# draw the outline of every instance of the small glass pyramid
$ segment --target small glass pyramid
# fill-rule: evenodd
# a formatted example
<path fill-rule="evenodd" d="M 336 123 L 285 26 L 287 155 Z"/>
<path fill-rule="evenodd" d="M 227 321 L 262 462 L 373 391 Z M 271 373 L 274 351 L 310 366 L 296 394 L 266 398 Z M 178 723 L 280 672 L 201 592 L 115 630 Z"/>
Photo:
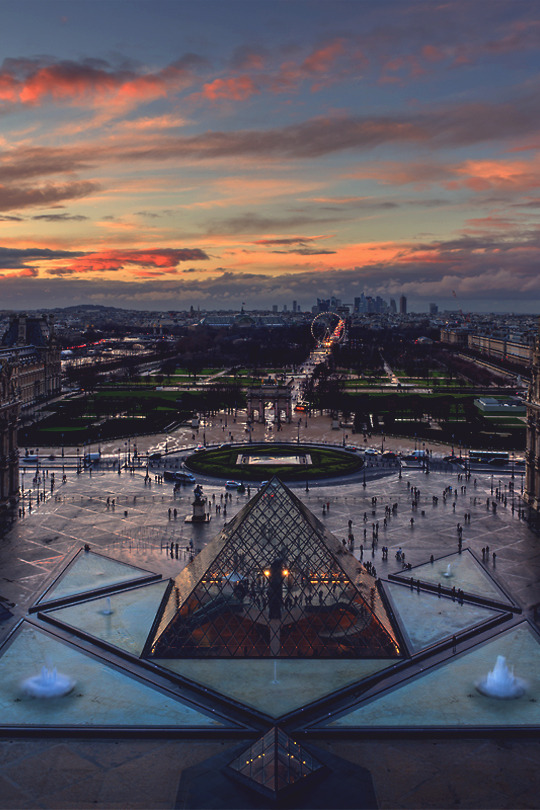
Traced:
<path fill-rule="evenodd" d="M 307 778 L 317 774 L 321 776 L 325 768 L 301 746 L 295 742 L 278 727 L 273 727 L 262 737 L 229 764 L 228 768 L 236 778 L 259 792 L 276 799 L 285 791 L 293 788 Z"/>

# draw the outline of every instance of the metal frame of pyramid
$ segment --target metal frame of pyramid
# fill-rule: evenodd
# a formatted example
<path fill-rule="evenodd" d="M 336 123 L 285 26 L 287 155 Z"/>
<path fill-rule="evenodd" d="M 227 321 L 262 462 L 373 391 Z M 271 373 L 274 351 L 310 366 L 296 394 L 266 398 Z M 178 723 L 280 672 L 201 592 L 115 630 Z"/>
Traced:
<path fill-rule="evenodd" d="M 143 651 L 143 657 L 163 658 L 398 658 L 400 654 L 400 637 L 383 600 L 376 581 L 290 490 L 274 477 L 170 584 L 165 594 Z"/>

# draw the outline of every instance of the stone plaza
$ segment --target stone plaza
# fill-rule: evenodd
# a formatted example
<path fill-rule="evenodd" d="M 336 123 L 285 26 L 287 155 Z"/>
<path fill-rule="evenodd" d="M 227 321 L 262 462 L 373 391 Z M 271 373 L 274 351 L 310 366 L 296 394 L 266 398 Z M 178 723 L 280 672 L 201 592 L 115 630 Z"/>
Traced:
<path fill-rule="evenodd" d="M 422 689 L 423 657 L 412 663 L 413 682 L 385 693 L 386 707 L 378 700 L 359 705 L 355 683 L 364 682 L 367 695 L 377 695 L 377 680 L 365 682 L 365 661 L 318 662 L 316 675 L 311 661 L 279 661 L 274 671 L 270 659 L 184 661 L 176 667 L 186 684 L 197 680 L 199 698 L 206 688 L 210 697 L 199 704 L 197 733 L 182 733 L 184 707 L 196 705 L 188 688 L 176 692 L 170 714 L 179 731 L 156 733 L 101 734 L 90 726 L 74 735 L 35 730 L 10 734 L 6 729 L 0 742 L 0 807 L 86 808 L 91 806 L 149 808 L 198 806 L 178 790 L 182 774 L 217 755 L 238 750 L 239 740 L 248 745 L 277 719 L 292 717 L 289 726 L 304 742 L 370 771 L 379 808 L 451 807 L 512 808 L 538 807 L 536 776 L 540 759 L 535 705 L 530 702 L 530 717 L 521 732 L 498 727 L 483 733 L 465 727 L 456 732 L 448 679 L 437 682 L 437 667 L 489 649 L 478 674 L 511 633 L 535 632 L 535 609 L 540 600 L 538 539 L 521 517 L 520 479 L 479 473 L 466 480 L 462 467 L 442 464 L 427 476 L 419 465 L 396 467 L 371 466 L 364 486 L 361 474 L 347 481 L 310 483 L 309 489 L 294 484 L 290 489 L 327 530 L 346 543 L 353 532 L 355 559 L 374 568 L 397 609 L 415 616 L 416 627 L 404 627 L 410 650 L 435 643 L 430 661 L 430 686 Z M 99 555 L 163 578 L 147 585 L 148 600 L 159 598 L 163 581 L 178 576 L 253 497 L 257 488 L 227 496 L 223 481 L 201 479 L 212 520 L 201 524 L 185 523 L 194 496 L 188 486 L 175 493 L 156 465 L 147 480 L 144 469 L 66 471 L 66 481 L 9 529 L 2 538 L 0 592 L 6 613 L 1 628 L 3 642 L 23 618 L 39 635 L 56 632 L 36 617 L 35 603 L 64 581 L 59 575 L 86 555 Z M 429 593 L 429 575 L 421 573 L 431 557 L 454 570 L 457 584 L 468 590 L 459 567 L 472 569 L 479 589 L 485 581 L 489 605 L 464 603 L 471 616 L 458 633 L 438 608 L 443 604 L 454 612 L 458 602 Z M 98 632 L 85 601 L 57 609 L 75 629 L 80 621 L 91 635 Z M 137 728 L 142 704 L 136 696 L 130 709 L 126 686 L 119 726 Z M 377 726 L 389 722 L 377 714 L 379 704 L 390 715 L 403 714 L 398 726 L 408 726 L 409 732 L 377 733 Z M 110 601 L 118 616 L 131 591 L 111 591 Z M 399 584 L 398 578 L 410 575 L 423 578 L 422 592 Z M 526 649 L 535 667 L 535 644 L 523 647 L 520 636 L 510 650 Z M 12 665 L 19 669 L 21 680 L 31 674 L 22 655 Z M 212 711 L 225 728 L 216 736 L 208 718 Z M 486 624 L 473 634 L 468 629 L 485 610 Z M 325 706 L 333 720 L 323 723 L 318 707 Z M 535 702 L 538 685 L 530 677 L 530 698 Z M 507 621 L 500 620 L 501 605 L 508 598 Z M 110 632 L 114 645 L 128 626 Z M 409 731 L 421 713 L 422 733 Z M 91 574 L 107 576 L 107 562 Z M 518 675 L 526 662 L 512 659 Z M 99 611 L 106 607 L 104 582 Z M 422 700 L 413 698 L 420 685 Z M 156 716 L 163 710 L 151 704 Z"/>

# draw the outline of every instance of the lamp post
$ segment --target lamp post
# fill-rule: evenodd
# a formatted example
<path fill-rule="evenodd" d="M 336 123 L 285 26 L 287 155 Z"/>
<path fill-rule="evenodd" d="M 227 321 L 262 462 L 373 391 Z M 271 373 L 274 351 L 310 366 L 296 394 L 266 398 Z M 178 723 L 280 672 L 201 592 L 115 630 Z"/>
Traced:
<path fill-rule="evenodd" d="M 297 444 L 301 443 L 300 442 L 300 433 L 301 421 L 301 417 L 298 421 L 297 430 Z"/>

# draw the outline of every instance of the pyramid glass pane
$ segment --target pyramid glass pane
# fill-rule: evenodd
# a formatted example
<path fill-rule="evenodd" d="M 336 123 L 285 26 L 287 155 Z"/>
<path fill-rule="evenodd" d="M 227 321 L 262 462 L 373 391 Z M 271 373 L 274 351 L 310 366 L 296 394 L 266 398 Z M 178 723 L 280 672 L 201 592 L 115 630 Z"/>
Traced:
<path fill-rule="evenodd" d="M 275 478 L 223 530 L 176 579 L 167 603 L 162 606 L 156 629 L 149 641 L 147 653 L 156 658 L 232 657 L 317 658 L 395 658 L 400 654 L 397 637 L 374 580 L 294 495 Z"/>
<path fill-rule="evenodd" d="M 2 725 L 25 726 L 150 726 L 167 727 L 171 726 L 217 728 L 224 725 L 187 702 L 177 700 L 165 693 L 99 660 L 31 625 L 25 624 L 8 646 L 4 648 L 0 660 L 0 716 Z M 62 697 L 38 698 L 26 695 L 22 684 L 25 679 L 39 675 L 43 666 L 75 681 L 73 690 Z"/>
<path fill-rule="evenodd" d="M 112 587 L 128 582 L 151 577 L 152 573 L 136 567 L 92 552 L 80 552 L 66 568 L 58 580 L 39 601 L 43 604 L 97 589 Z"/>
<path fill-rule="evenodd" d="M 145 586 L 111 594 L 111 596 L 78 603 L 51 610 L 44 614 L 126 651 L 136 655 L 140 655 L 157 610 L 167 585 L 165 580 Z"/>
<path fill-rule="evenodd" d="M 395 612 L 401 621 L 402 629 L 410 649 L 414 653 L 488 620 L 501 615 L 500 611 L 465 602 L 461 603 L 448 597 L 438 597 L 435 593 L 415 590 L 403 585 L 387 582 L 384 586 Z"/>
<path fill-rule="evenodd" d="M 321 698 L 340 688 L 359 682 L 375 673 L 390 667 L 395 663 L 395 659 L 326 659 L 322 660 L 282 659 L 222 659 L 217 667 L 215 659 L 154 659 L 155 663 L 180 675 L 275 718 L 279 717 Z"/>
<path fill-rule="evenodd" d="M 495 600 L 504 603 L 508 603 L 508 598 L 470 552 L 466 549 L 461 554 L 457 553 L 412 568 L 405 576 L 400 571 L 398 576 L 406 578 L 411 576 L 424 582 L 436 585 L 440 583 L 442 587 L 460 589 L 469 594 Z"/>
<path fill-rule="evenodd" d="M 538 635 L 524 622 L 496 637 L 470 650 L 451 658 L 432 669 L 392 689 L 329 723 L 329 727 L 385 727 L 512 726 L 535 727 L 540 725 L 540 645 Z M 528 686 L 523 697 L 507 700 L 483 696 L 474 685 L 484 679 L 493 668 L 499 655 L 504 656 L 508 665 L 513 668 L 516 676 L 523 679 Z"/>

